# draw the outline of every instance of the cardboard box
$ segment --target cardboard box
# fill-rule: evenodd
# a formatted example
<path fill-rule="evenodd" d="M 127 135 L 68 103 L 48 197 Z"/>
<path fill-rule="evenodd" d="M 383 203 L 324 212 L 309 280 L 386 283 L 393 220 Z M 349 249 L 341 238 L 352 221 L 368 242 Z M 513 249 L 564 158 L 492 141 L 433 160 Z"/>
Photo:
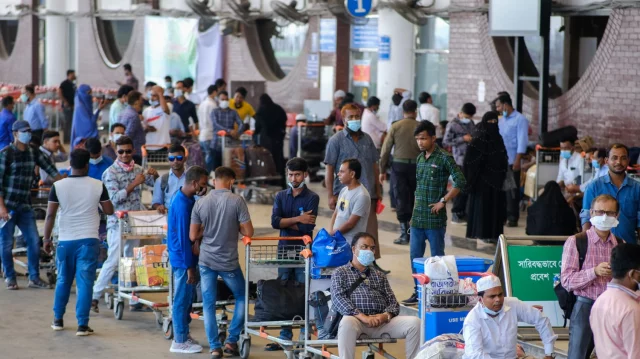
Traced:
<path fill-rule="evenodd" d="M 143 286 L 164 286 L 168 285 L 169 276 L 168 253 L 165 245 L 148 245 L 143 247 L 135 248 L 134 249 L 135 268 L 138 285 Z"/>
<path fill-rule="evenodd" d="M 118 278 L 119 276 L 119 282 L 122 287 L 135 287 L 138 285 L 137 282 L 136 269 L 135 264 L 133 258 L 121 258 L 119 265 Z"/>

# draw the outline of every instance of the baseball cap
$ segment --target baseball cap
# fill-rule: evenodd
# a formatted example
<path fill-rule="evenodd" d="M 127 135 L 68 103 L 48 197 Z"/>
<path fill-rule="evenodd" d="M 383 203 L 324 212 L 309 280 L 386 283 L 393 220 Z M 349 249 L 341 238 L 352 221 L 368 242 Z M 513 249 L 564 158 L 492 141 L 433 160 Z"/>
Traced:
<path fill-rule="evenodd" d="M 24 132 L 28 130 L 31 131 L 30 126 L 28 122 L 23 120 L 19 120 L 15 122 L 14 122 L 12 126 L 12 131 L 17 131 Z"/>

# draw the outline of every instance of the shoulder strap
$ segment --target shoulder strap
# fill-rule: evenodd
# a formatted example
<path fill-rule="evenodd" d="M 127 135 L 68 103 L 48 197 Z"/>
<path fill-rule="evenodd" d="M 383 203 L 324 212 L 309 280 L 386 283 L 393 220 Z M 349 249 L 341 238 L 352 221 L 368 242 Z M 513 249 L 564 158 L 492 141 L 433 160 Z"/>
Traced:
<path fill-rule="evenodd" d="M 166 173 L 161 176 L 161 190 L 162 192 L 166 192 L 166 190 L 168 187 L 169 173 Z"/>
<path fill-rule="evenodd" d="M 10 164 L 11 163 L 14 161 L 14 152 L 11 146 L 11 144 L 9 144 L 0 151 L 7 153 L 6 154 L 6 163 Z"/>
<path fill-rule="evenodd" d="M 360 276 L 350 287 L 346 293 L 346 296 L 348 297 L 352 296 L 351 295 L 360 284 L 363 283 L 366 278 L 366 276 Z"/>
<path fill-rule="evenodd" d="M 583 265 L 585 260 L 588 247 L 588 238 L 586 232 L 582 232 L 575 235 L 577 251 L 578 251 L 579 259 L 579 270 L 582 270 Z"/>

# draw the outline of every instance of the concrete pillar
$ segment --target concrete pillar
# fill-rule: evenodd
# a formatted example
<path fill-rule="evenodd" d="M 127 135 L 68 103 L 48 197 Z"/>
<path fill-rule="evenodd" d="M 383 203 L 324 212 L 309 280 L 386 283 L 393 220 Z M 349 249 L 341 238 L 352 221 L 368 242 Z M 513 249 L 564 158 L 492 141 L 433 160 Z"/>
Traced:
<path fill-rule="evenodd" d="M 48 86 L 54 86 L 60 84 L 66 77 L 66 73 L 68 65 L 69 47 L 68 41 L 69 37 L 67 31 L 68 27 L 66 18 L 62 16 L 47 16 L 45 20 L 45 84 Z M 46 1 L 47 10 L 51 11 L 66 12 L 66 2 L 62 1 Z"/>
<path fill-rule="evenodd" d="M 377 88 L 377 96 L 381 101 L 380 114 L 382 119 L 386 120 L 394 88 L 404 88 L 412 91 L 414 80 L 414 71 L 415 57 L 413 53 L 414 49 L 414 25 L 407 21 L 393 10 L 389 9 L 379 9 L 378 32 L 379 36 L 388 36 L 390 39 L 390 60 L 382 60 L 379 53 L 377 76 L 378 87 Z"/>

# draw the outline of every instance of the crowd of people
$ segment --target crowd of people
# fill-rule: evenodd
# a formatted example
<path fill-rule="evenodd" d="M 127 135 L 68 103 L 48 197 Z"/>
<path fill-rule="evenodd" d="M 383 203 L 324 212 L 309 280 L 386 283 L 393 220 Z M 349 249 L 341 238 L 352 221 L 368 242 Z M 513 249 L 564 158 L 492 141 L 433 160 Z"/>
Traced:
<path fill-rule="evenodd" d="M 245 279 L 238 260 L 237 235 L 252 237 L 254 229 L 245 200 L 232 191 L 238 173 L 223 164 L 221 131 L 233 141 L 254 124 L 253 141 L 269 149 L 285 189 L 275 195 L 270 225 L 284 237 L 313 235 L 321 196 L 308 188 L 309 162 L 291 153 L 288 163 L 284 158 L 287 113 L 265 93 L 256 112 L 246 100 L 247 90 L 239 86 L 231 98 L 222 79 L 209 86 L 204 100 L 197 99 L 192 78 L 174 82 L 167 76 L 164 88 L 148 81 L 144 93 L 137 91 L 139 84 L 129 64 L 115 101 L 100 98 L 95 106 L 90 85 L 75 86 L 75 72 L 71 70 L 59 89 L 65 115 L 64 137 L 69 133 L 70 153 L 65 150 L 60 133 L 51 129 L 32 85 L 25 86 L 20 100 L 26 104 L 23 121 L 13 116 L 14 98 L 4 97 L 0 121 L 0 202 L 2 261 L 7 289 L 18 290 L 12 257 L 14 227 L 20 228 L 27 243 L 30 288 L 49 288 L 39 277 L 39 237 L 30 198 L 34 180 L 50 190 L 43 244 L 50 251 L 55 220 L 59 217 L 60 230 L 56 252 L 59 275 L 55 290 L 53 330 L 64 330 L 63 318 L 74 276 L 78 284 L 77 336 L 90 335 L 89 311 L 99 312 L 99 300 L 117 268 L 121 242 L 115 211 L 141 210 L 142 184 L 153 188 L 151 208 L 168 216 L 167 242 L 176 295 L 173 301 L 174 337 L 170 351 L 178 353 L 196 353 L 204 349 L 189 333 L 189 310 L 196 280 L 201 282 L 206 333 L 212 358 L 239 354 L 238 341 L 244 323 Z M 384 181 L 391 182 L 389 194 L 400 230 L 396 245 L 410 245 L 410 262 L 425 255 L 428 241 L 431 256 L 444 256 L 448 220 L 446 204 L 453 201 L 451 224 L 466 224 L 466 236 L 494 243 L 507 227 L 517 227 L 521 210 L 521 173 L 534 164 L 529 147 L 529 121 L 514 108 L 510 95 L 503 92 L 493 102 L 495 109 L 476 119 L 476 106 L 466 102 L 452 121 L 443 121 L 429 93 L 419 93 L 417 103 L 407 89 L 395 89 L 386 121 L 379 118 L 380 99 L 371 96 L 365 106 L 355 102 L 353 94 L 337 91 L 334 95 L 334 109 L 324 123 L 335 126 L 324 153 L 326 194 L 332 214 L 328 234 L 341 233 L 352 246 L 353 260 L 336 271 L 332 278 L 333 303 L 344 316 L 339 328 L 338 345 L 341 358 L 353 359 L 356 339 L 363 333 L 373 336 L 383 333 L 406 340 L 406 356 L 412 359 L 419 349 L 420 320 L 399 316 L 399 305 L 377 260 L 382 257 L 377 214 Z M 624 144 L 613 144 L 607 149 L 586 149 L 587 167 L 576 138 L 562 138 L 557 180 L 547 183 L 538 199 L 528 209 L 527 234 L 570 236 L 564 245 L 561 283 L 578 297 L 571 318 L 569 359 L 587 358 L 595 347 L 615 357 L 620 352 L 640 354 L 634 338 L 623 333 L 615 337 L 594 334 L 640 324 L 640 313 L 634 305 L 640 268 L 636 236 L 640 231 L 640 184 L 626 174 L 631 154 Z M 512 356 L 516 350 L 515 329 L 520 321 L 532 323 L 540 331 L 547 355 L 552 355 L 555 336 L 545 315 L 515 299 L 505 299 L 499 279 L 490 276 L 477 283 L 480 301 L 464 322 L 465 358 Z M 218 277 L 225 282 L 235 297 L 236 304 L 226 343 L 220 343 L 215 313 Z M 141 167 L 144 148 L 164 154 L 172 166 L 163 176 L 154 169 Z M 108 255 L 97 278 L 95 272 L 101 213 L 109 217 L 106 224 Z M 97 120 L 109 104 L 109 141 L 104 146 L 99 139 Z M 278 269 L 278 279 L 304 282 L 304 269 Z M 202 162 L 187 166 L 191 154 L 186 147 L 192 135 L 203 155 Z M 54 164 L 70 160 L 71 174 L 61 175 Z M 125 241 L 124 255 L 131 257 L 138 241 Z M 610 312 L 613 300 L 622 303 L 625 315 Z M 292 328 L 283 327 L 279 338 L 292 340 Z M 417 281 L 413 293 L 403 304 L 417 304 Z M 595 174 L 586 182 L 584 172 L 590 166 Z M 210 173 L 214 172 L 214 191 L 208 191 Z M 132 299 L 130 310 L 145 310 Z M 282 350 L 278 344 L 268 344 L 265 350 Z M 608 316 L 620 318 L 616 323 L 603 319 Z"/>

